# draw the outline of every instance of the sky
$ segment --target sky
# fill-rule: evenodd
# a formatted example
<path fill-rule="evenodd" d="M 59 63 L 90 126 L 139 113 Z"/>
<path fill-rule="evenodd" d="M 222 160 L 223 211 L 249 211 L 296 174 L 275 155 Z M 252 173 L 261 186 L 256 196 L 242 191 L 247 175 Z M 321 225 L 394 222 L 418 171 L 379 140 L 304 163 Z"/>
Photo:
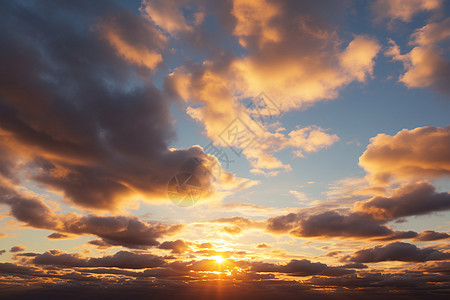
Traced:
<path fill-rule="evenodd" d="M 43 1 L 0 1 L 0 299 L 127 299 L 300 299 L 447 299 L 450 293 L 450 6 L 443 0 L 300 1 L 239 0 Z"/>

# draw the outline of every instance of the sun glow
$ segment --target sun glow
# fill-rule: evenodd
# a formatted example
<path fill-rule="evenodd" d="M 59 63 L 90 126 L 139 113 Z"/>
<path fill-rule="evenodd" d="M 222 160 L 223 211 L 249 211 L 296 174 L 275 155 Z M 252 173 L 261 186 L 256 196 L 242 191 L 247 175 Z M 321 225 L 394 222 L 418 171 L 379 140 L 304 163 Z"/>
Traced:
<path fill-rule="evenodd" d="M 221 264 L 225 259 L 223 257 L 219 256 L 215 256 L 211 257 L 218 263 Z"/>

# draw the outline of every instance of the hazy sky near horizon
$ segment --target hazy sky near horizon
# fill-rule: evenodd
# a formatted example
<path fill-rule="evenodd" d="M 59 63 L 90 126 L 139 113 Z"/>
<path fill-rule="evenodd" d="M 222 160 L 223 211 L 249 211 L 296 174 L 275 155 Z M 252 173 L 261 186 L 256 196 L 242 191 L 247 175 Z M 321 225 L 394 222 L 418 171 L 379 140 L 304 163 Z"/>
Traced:
<path fill-rule="evenodd" d="M 450 4 L 442 0 L 303 1 L 235 0 L 184 0 L 102 1 L 0 1 L 0 289 L 5 297 L 61 295 L 84 288 L 86 297 L 110 296 L 108 287 L 126 295 L 187 298 L 199 296 L 244 298 L 304 297 L 360 297 L 365 295 L 443 298 L 450 293 L 450 212 Z"/>

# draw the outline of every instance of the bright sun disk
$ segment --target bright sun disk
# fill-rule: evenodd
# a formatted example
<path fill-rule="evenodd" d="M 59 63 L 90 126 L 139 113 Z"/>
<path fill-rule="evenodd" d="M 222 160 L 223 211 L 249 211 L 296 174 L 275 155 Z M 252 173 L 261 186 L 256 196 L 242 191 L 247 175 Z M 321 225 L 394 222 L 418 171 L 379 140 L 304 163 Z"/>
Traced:
<path fill-rule="evenodd" d="M 214 260 L 216 260 L 216 262 L 220 264 L 221 263 L 225 260 L 223 257 L 219 256 L 216 256 L 212 257 Z"/>

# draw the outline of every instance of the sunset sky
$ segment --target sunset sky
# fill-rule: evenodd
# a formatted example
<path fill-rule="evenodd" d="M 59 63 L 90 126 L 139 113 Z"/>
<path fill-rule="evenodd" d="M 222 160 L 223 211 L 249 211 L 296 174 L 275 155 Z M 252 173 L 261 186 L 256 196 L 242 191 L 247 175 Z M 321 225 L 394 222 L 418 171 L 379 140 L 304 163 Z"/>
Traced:
<path fill-rule="evenodd" d="M 0 299 L 14 299 L 304 299 L 448 299 L 450 292 L 450 2 L 442 0 L 302 1 L 276 0 L 0 1 Z"/>

